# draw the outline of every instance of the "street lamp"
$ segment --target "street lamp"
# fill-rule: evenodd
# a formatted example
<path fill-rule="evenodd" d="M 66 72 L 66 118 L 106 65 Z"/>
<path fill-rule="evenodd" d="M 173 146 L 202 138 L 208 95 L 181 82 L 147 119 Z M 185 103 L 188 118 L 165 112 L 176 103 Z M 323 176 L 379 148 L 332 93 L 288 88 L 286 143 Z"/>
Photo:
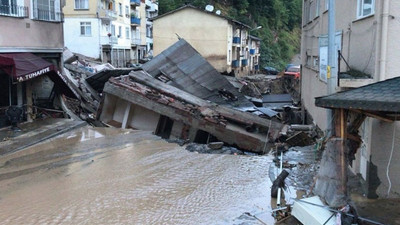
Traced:
<path fill-rule="evenodd" d="M 250 32 L 254 30 L 257 30 L 262 28 L 262 26 L 258 26 L 258 27 L 251 29 Z"/>

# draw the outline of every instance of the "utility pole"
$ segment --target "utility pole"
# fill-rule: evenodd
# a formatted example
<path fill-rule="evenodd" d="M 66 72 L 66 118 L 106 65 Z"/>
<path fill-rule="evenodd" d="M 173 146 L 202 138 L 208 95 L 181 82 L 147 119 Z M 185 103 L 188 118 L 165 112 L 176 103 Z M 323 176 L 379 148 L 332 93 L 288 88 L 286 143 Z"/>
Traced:
<path fill-rule="evenodd" d="M 328 68 L 327 79 L 328 95 L 335 93 L 335 90 L 337 78 L 337 73 L 334 73 L 335 64 L 336 56 L 335 58 L 336 53 L 335 46 L 335 32 L 336 34 L 335 27 L 335 0 L 329 0 L 328 19 Z M 328 122 L 327 127 L 328 135 L 329 137 L 332 133 L 333 129 L 332 120 L 333 116 L 332 114 L 332 110 L 328 110 L 327 121 Z"/>

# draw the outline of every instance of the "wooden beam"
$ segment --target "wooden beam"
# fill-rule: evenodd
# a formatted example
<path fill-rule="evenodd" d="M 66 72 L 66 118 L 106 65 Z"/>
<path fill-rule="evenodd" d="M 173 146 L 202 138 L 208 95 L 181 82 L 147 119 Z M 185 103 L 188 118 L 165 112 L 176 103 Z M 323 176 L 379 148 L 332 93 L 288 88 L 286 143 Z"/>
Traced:
<path fill-rule="evenodd" d="M 366 111 L 355 109 L 351 109 L 351 111 L 352 111 L 363 114 L 367 116 L 381 120 L 387 122 L 393 122 L 395 121 L 391 118 L 379 113 L 374 113 Z"/>

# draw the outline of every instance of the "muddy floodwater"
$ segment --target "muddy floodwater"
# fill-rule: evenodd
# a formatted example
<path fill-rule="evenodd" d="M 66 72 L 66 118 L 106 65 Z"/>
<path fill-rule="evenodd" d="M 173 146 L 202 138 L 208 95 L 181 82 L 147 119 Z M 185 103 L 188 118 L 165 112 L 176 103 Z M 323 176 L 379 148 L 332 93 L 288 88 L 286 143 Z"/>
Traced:
<path fill-rule="evenodd" d="M 169 143 L 147 132 L 122 130 L 107 128 L 89 128 L 85 127 L 57 138 L 8 155 L 0 156 L 0 224 L 264 224 L 258 220 L 243 214 L 247 212 L 260 218 L 267 224 L 273 224 L 273 218 L 269 215 L 271 202 L 269 190 L 271 185 L 268 172 L 272 159 L 267 156 L 251 156 L 204 154 L 189 152 L 175 144 Z"/>

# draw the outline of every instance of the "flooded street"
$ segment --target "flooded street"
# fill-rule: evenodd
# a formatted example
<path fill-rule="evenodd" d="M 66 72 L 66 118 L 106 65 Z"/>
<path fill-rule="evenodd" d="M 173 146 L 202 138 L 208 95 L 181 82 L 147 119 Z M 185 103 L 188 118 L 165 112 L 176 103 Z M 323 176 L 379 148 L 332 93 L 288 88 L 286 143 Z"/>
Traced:
<path fill-rule="evenodd" d="M 251 156 L 204 154 L 189 152 L 175 144 L 168 143 L 149 132 L 120 130 L 107 128 L 89 128 L 85 127 L 52 140 L 34 146 L 22 151 L 2 156 L 0 162 L 0 224 L 181 224 L 262 224 L 258 219 L 242 216 L 247 212 L 253 215 L 262 215 L 262 221 L 268 224 L 273 224 L 273 218 L 269 215 L 271 210 L 270 188 L 271 182 L 267 173 L 273 158 L 266 156 Z"/>

